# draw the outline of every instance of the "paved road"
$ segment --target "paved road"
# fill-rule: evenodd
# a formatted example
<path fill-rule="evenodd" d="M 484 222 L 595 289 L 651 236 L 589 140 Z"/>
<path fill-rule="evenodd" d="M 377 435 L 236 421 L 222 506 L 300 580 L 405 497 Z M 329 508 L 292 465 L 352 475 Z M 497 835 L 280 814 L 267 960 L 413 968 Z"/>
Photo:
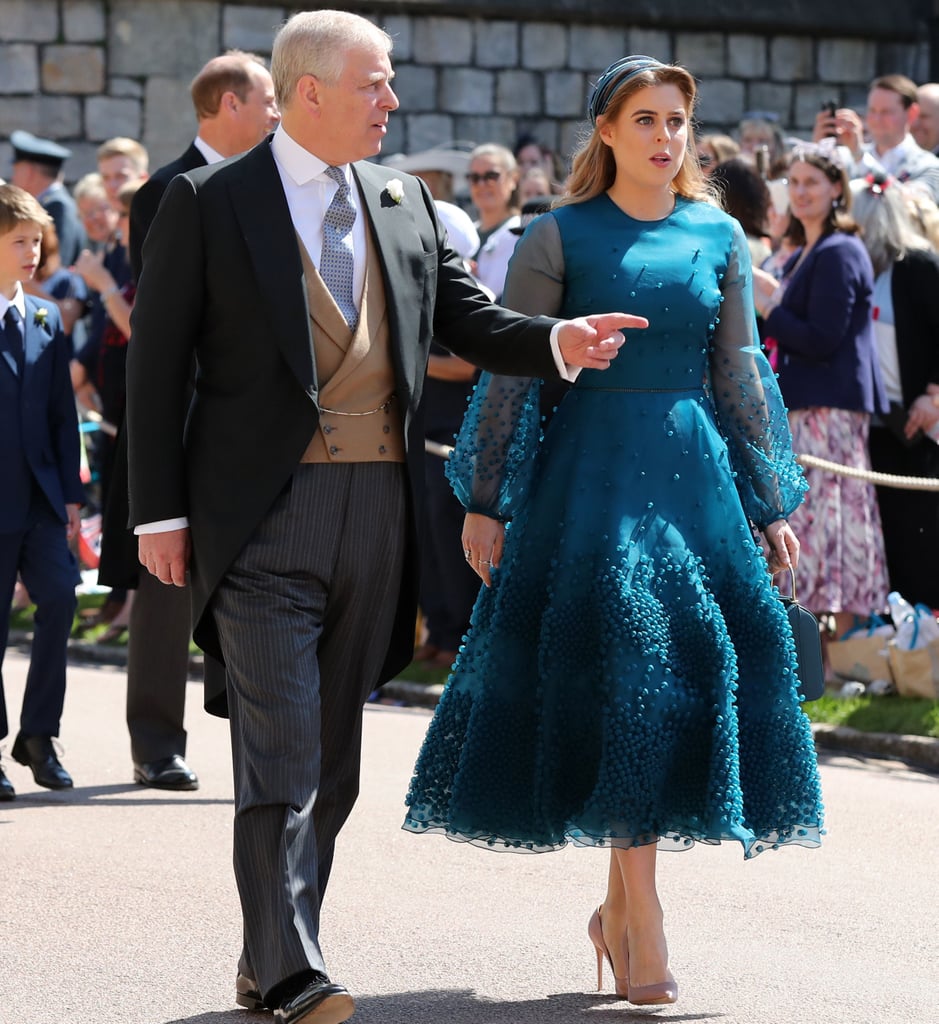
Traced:
<path fill-rule="evenodd" d="M 399 831 L 404 792 L 429 715 L 423 711 L 370 706 L 366 718 L 362 797 L 341 839 L 322 928 L 330 969 L 358 996 L 357 1024 L 616 1024 L 646 1019 L 757 1024 L 939 1024 L 939 930 L 936 865 L 939 846 L 939 778 L 894 763 L 825 755 L 823 777 L 831 833 L 822 851 L 787 850 L 744 863 L 737 847 L 707 848 L 661 856 L 660 865 L 674 970 L 682 988 L 680 1003 L 653 1014 L 592 991 L 594 960 L 584 927 L 605 883 L 606 855 L 594 850 L 568 850 L 552 855 L 499 854 Z M 71 668 L 62 738 L 65 763 L 78 783 L 70 794 L 35 788 L 27 770 L 3 760 L 20 798 L 0 807 L 0 1024 L 262 1024 L 272 1018 L 235 1009 L 231 997 L 240 934 L 230 865 L 231 793 L 226 725 L 201 713 L 199 685 L 190 686 L 190 759 L 203 781 L 198 793 L 167 795 L 133 786 L 123 719 L 124 674 L 116 669 Z M 26 662 L 11 651 L 3 667 L 11 719 L 17 716 Z"/>

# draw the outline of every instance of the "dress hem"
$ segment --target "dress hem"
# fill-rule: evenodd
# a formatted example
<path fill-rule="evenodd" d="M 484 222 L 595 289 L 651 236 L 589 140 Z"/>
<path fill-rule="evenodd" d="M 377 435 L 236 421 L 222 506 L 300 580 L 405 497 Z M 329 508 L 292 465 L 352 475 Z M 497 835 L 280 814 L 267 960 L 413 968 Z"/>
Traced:
<path fill-rule="evenodd" d="M 428 824 L 406 816 L 402 830 L 416 834 L 439 834 L 454 842 L 464 843 L 499 852 L 532 853 L 548 853 L 563 849 L 569 844 L 580 847 L 632 849 L 657 843 L 660 851 L 684 852 L 697 844 L 716 846 L 728 842 L 739 842 L 744 850 L 744 859 L 749 860 L 770 849 L 779 849 L 785 846 L 799 846 L 812 849 L 820 848 L 825 830 L 816 825 L 795 825 L 782 836 L 779 832 L 772 832 L 758 837 L 741 829 L 742 835 L 730 831 L 717 835 L 692 835 L 674 832 L 662 835 L 648 834 L 634 837 L 594 836 L 575 830 L 570 830 L 553 842 L 534 842 L 491 835 L 481 832 L 470 834 L 451 829 L 441 824 Z"/>

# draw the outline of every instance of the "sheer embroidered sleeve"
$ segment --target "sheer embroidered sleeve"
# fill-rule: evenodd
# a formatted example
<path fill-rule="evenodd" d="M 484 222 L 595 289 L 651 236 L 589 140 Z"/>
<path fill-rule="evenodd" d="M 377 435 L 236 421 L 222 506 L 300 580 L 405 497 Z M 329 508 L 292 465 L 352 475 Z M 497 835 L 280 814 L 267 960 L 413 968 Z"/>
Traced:
<path fill-rule="evenodd" d="M 539 405 L 540 379 L 503 376 L 484 373 L 475 388 L 446 470 L 455 494 L 468 511 L 481 513 L 503 521 L 511 519 L 526 498 L 536 460 L 541 433 Z M 503 298 L 506 307 L 529 314 L 557 315 L 563 299 L 563 257 L 559 232 L 555 218 L 544 215 L 531 224 L 519 243 L 510 262 Z"/>
<path fill-rule="evenodd" d="M 747 515 L 760 530 L 777 519 L 788 517 L 801 502 L 807 487 L 802 471 L 793 454 L 787 414 L 773 371 L 759 345 L 753 305 L 750 256 L 743 230 L 737 224 L 726 269 L 721 284 L 722 297 L 719 317 L 715 318 L 710 350 L 711 387 L 718 419 L 727 442 L 737 488 Z"/>

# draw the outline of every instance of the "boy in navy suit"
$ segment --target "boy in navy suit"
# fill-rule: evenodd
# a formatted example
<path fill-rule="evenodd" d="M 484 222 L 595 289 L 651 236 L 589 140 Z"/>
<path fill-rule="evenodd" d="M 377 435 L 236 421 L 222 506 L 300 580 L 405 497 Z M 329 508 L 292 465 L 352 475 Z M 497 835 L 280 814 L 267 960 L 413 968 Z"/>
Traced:
<path fill-rule="evenodd" d="M 85 499 L 79 473 L 79 434 L 68 364 L 68 349 L 57 308 L 25 294 L 19 281 L 32 277 L 39 259 L 42 229 L 51 219 L 35 198 L 15 185 L 0 185 L 0 458 L 0 602 L 0 659 L 7 643 L 10 606 L 18 572 L 36 605 L 34 639 L 19 728 L 12 750 L 13 759 L 31 768 L 36 784 L 53 789 L 71 788 L 73 781 L 59 761 L 51 739 L 58 734 L 64 700 L 67 644 L 76 605 L 75 587 L 79 579 L 77 565 L 67 543 L 79 531 L 79 508 Z M 0 800 L 13 800 L 15 790 L 0 766 Z M 0 740 L 9 732 L 0 675 Z"/>

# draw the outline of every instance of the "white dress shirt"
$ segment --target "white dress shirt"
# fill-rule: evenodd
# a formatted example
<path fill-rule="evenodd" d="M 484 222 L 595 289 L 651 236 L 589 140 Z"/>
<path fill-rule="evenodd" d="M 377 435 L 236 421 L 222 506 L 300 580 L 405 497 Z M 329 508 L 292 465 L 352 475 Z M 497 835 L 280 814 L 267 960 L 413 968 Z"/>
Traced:
<path fill-rule="evenodd" d="M 205 159 L 208 165 L 212 165 L 226 159 L 223 155 L 216 150 L 203 139 L 197 135 L 193 143 Z"/>
<path fill-rule="evenodd" d="M 12 307 L 16 309 L 20 315 L 21 320 L 25 323 L 26 311 L 24 294 L 21 283 L 17 281 L 15 294 L 11 300 L 0 292 L 0 322 L 4 319 L 9 308 Z"/>
<path fill-rule="evenodd" d="M 324 171 L 329 165 L 297 143 L 280 123 L 270 144 L 284 190 L 292 221 L 314 265 L 319 270 L 323 240 L 323 224 L 326 212 L 339 187 Z M 352 244 L 354 265 L 353 282 L 353 295 L 356 306 L 360 310 L 364 285 L 366 262 L 366 226 L 357 186 L 348 165 L 343 165 L 341 169 L 350 188 L 349 199 L 357 213 L 352 229 Z"/>

